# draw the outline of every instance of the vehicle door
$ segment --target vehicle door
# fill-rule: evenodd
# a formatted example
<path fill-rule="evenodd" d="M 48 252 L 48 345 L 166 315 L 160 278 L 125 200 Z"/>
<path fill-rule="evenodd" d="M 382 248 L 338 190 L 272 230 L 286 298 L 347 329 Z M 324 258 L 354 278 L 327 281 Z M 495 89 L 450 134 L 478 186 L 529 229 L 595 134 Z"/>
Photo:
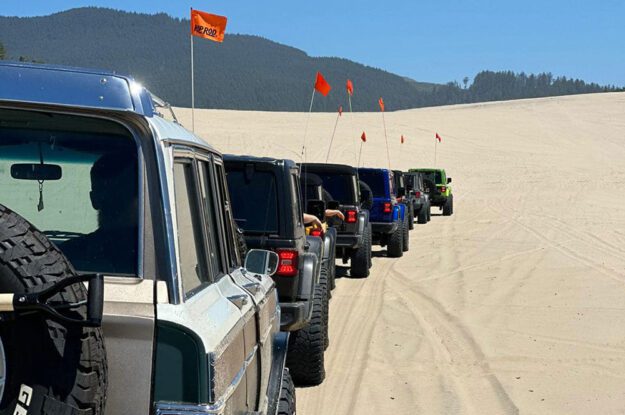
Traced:
<path fill-rule="evenodd" d="M 271 372 L 273 335 L 279 329 L 279 316 L 276 305 L 277 299 L 275 284 L 272 278 L 266 275 L 251 274 L 240 267 L 245 258 L 239 258 L 239 254 L 236 248 L 236 230 L 230 203 L 230 198 L 225 175 L 225 169 L 221 157 L 213 156 L 214 174 L 214 188 L 218 195 L 221 202 L 216 208 L 219 212 L 220 230 L 228 242 L 225 246 L 224 255 L 231 278 L 252 296 L 255 307 L 255 316 L 246 322 L 245 331 L 246 354 L 251 363 L 247 370 L 248 400 L 249 407 L 264 410 L 267 406 L 267 390 Z"/>
<path fill-rule="evenodd" d="M 226 258 L 223 247 L 227 244 L 220 230 L 219 212 L 215 207 L 220 205 L 219 195 L 212 179 L 212 163 L 210 154 L 202 150 L 179 146 L 173 149 L 173 178 L 174 198 L 171 204 L 175 219 L 174 231 L 178 264 L 178 284 L 181 304 L 171 305 L 158 305 L 158 318 L 184 327 L 200 338 L 208 359 L 208 400 L 212 410 L 220 411 L 225 404 L 229 413 L 246 413 L 252 410 L 248 405 L 246 372 L 250 363 L 245 350 L 245 334 L 250 321 L 254 320 L 255 309 L 250 295 L 232 280 L 225 265 Z M 181 401 L 174 393 L 174 388 L 161 387 L 158 378 L 155 390 L 155 401 Z M 182 369 L 160 376 L 176 376 Z"/>

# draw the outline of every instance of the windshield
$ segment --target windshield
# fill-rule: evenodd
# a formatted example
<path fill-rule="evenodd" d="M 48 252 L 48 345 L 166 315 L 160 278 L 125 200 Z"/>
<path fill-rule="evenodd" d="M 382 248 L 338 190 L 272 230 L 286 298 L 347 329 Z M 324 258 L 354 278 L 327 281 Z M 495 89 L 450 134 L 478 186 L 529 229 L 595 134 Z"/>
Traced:
<path fill-rule="evenodd" d="M 324 189 L 327 192 L 326 197 L 328 197 L 332 200 L 337 201 L 341 204 L 352 204 L 356 203 L 355 186 L 355 179 L 353 175 L 344 174 L 318 173 L 317 174 L 322 180 Z"/>
<path fill-rule="evenodd" d="M 267 171 L 249 171 L 249 175 L 244 170 L 234 170 L 226 164 L 227 178 L 235 220 L 238 226 L 247 233 L 278 233 L 278 210 L 276 186 L 276 179 L 274 173 Z"/>
<path fill-rule="evenodd" d="M 130 134 L 113 122 L 87 120 L 82 117 L 45 114 L 0 110 L 0 183 L 0 202 L 33 224 L 64 252 L 77 271 L 84 272 L 96 272 L 108 274 L 137 275 L 138 217 L 138 199 L 137 150 Z"/>
<path fill-rule="evenodd" d="M 364 181 L 371 189 L 373 197 L 386 197 L 385 181 L 383 172 L 376 170 L 359 170 L 359 176 L 360 180 Z"/>

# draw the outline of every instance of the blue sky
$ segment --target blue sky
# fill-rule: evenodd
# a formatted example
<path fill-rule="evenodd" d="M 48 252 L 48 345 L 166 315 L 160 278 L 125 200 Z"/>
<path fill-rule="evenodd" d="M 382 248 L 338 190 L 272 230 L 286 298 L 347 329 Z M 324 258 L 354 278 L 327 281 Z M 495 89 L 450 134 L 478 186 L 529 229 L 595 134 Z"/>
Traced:
<path fill-rule="evenodd" d="M 482 69 L 534 72 L 550 71 L 555 75 L 563 75 L 606 84 L 625 85 L 625 0 L 582 1 L 578 0 L 527 0 L 521 1 L 495 0 L 406 0 L 384 1 L 362 0 L 354 1 L 244 0 L 200 1 L 176 0 L 90 0 L 1 0 L 0 14 L 15 16 L 44 15 L 79 6 L 99 6 L 146 13 L 164 12 L 177 17 L 188 17 L 190 7 L 228 16 L 228 32 L 259 35 L 281 43 L 299 48 L 314 56 L 339 56 L 423 81 L 438 82 L 461 81 L 464 76 L 472 77 Z"/>

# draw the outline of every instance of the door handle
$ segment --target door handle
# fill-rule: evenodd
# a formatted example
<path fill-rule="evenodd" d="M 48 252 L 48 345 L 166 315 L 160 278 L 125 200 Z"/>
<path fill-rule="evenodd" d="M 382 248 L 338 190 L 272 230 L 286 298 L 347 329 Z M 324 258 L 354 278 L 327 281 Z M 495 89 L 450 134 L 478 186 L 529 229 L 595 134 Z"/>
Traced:
<path fill-rule="evenodd" d="M 240 309 L 245 305 L 248 303 L 248 295 L 244 294 L 239 294 L 241 295 L 235 295 L 227 297 L 229 301 L 230 301 L 236 306 Z"/>

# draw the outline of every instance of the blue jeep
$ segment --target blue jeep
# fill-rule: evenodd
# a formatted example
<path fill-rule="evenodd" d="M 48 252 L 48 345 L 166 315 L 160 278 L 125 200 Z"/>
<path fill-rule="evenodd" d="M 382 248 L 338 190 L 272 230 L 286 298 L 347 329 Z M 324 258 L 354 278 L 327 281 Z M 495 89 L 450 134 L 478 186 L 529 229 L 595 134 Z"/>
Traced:
<path fill-rule="evenodd" d="M 372 227 L 372 235 L 373 243 L 383 247 L 387 246 L 388 257 L 401 257 L 408 248 L 408 228 L 406 206 L 397 202 L 396 192 L 393 183 L 393 174 L 391 170 L 374 168 L 358 168 L 359 180 L 365 185 L 361 187 L 361 192 L 371 192 L 372 206 L 370 210 L 370 220 Z"/>

